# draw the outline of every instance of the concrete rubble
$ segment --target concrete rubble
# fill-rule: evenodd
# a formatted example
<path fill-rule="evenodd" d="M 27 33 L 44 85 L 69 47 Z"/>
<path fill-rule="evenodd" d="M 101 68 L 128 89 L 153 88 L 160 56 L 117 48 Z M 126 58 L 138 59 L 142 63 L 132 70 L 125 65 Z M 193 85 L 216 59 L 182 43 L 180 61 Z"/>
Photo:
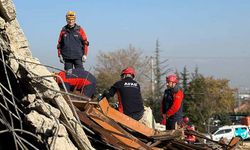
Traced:
<path fill-rule="evenodd" d="M 7 66 L 7 70 L 1 67 L 1 78 L 6 80 L 11 80 L 10 83 L 16 82 L 19 84 L 23 83 L 21 91 L 22 91 L 19 101 L 20 103 L 20 112 L 15 115 L 20 120 L 26 120 L 20 122 L 26 126 L 35 134 L 42 138 L 42 141 L 48 141 L 44 143 L 49 145 L 47 147 L 53 149 L 63 149 L 67 150 L 84 149 L 94 149 L 91 145 L 83 129 L 77 124 L 77 120 L 74 115 L 71 109 L 61 94 L 54 91 L 59 91 L 59 87 L 52 77 L 48 78 L 40 78 L 38 77 L 51 75 L 51 73 L 40 63 L 38 59 L 33 57 L 27 40 L 17 20 L 15 8 L 11 0 L 0 0 L 0 52 L 1 60 L 0 62 L 1 66 Z M 13 78 L 7 79 L 6 74 L 3 70 L 8 73 L 12 74 Z M 77 128 L 74 136 L 71 135 L 75 129 L 75 125 Z M 8 99 L 11 100 L 14 96 L 7 95 Z M 71 133 L 68 133 L 68 129 L 72 129 Z M 71 138 L 76 135 L 80 135 L 76 138 Z M 7 90 L 11 92 L 7 85 Z M 3 87 L 4 83 L 2 83 Z"/>
<path fill-rule="evenodd" d="M 68 93 L 62 92 L 47 67 L 40 63 L 38 59 L 33 57 L 27 40 L 20 26 L 16 17 L 16 12 L 12 0 L 0 0 L 0 97 L 0 149 L 40 149 L 63 150 L 75 150 L 79 149 L 83 150 L 102 149 L 168 149 L 173 150 L 177 149 L 184 150 L 188 149 L 191 150 L 210 150 L 215 149 L 206 144 L 198 145 L 187 143 L 184 139 L 184 129 L 180 128 L 170 131 L 165 131 L 163 126 L 155 123 L 152 113 L 150 108 L 145 107 L 145 114 L 143 118 L 143 123 L 134 120 L 111 107 L 105 98 L 98 102 L 81 101 L 77 98 Z M 235 148 L 240 139 L 236 138 L 227 144 L 211 141 L 217 146 L 216 149 L 230 150 Z M 200 138 L 206 138 L 198 133 L 194 132 L 188 132 Z"/>

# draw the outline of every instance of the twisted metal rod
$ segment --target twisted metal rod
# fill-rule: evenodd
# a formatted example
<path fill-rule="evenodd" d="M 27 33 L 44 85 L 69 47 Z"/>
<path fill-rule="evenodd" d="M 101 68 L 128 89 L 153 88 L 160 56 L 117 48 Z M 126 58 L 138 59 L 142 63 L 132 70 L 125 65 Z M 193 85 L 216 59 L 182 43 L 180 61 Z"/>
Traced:
<path fill-rule="evenodd" d="M 17 60 L 18 61 L 26 62 L 29 63 L 38 65 L 46 67 L 60 71 L 64 71 L 65 70 L 59 69 L 59 68 L 48 65 L 40 64 L 42 63 L 37 63 L 30 61 L 29 61 L 22 59 L 17 58 L 13 56 L 14 57 L 8 57 L 8 58 Z"/>
<path fill-rule="evenodd" d="M 55 141 L 58 136 L 59 130 L 59 122 L 56 117 L 52 112 L 47 106 L 46 104 L 45 106 L 50 112 L 53 118 L 55 119 L 56 123 L 57 126 L 56 131 L 54 135 L 55 138 L 53 138 L 52 142 L 51 146 L 52 145 L 51 147 L 54 147 L 55 145 Z M 41 99 L 43 103 L 45 103 L 44 99 L 39 95 L 41 94 L 38 94 L 39 98 Z M 38 92 L 35 88 L 36 93 L 38 93 Z"/>
<path fill-rule="evenodd" d="M 60 92 L 62 91 L 59 91 L 52 89 L 49 87 L 43 84 L 40 84 L 41 83 L 35 79 L 38 78 L 53 77 L 57 76 L 55 77 L 57 77 L 62 81 L 62 80 L 60 76 L 56 75 L 50 75 L 46 76 L 42 76 L 34 77 L 30 77 L 32 80 L 37 82 L 38 83 L 43 86 L 47 87 L 48 89 L 53 91 L 61 93 Z M 78 132 L 77 134 L 76 129 L 74 129 L 74 126 L 73 128 L 69 121 L 66 115 L 65 114 L 64 110 L 61 107 L 60 109 L 60 105 L 58 105 L 60 110 L 61 110 L 62 114 L 66 117 L 64 117 L 68 123 L 68 125 L 70 125 L 71 127 L 69 128 L 73 129 L 78 137 L 79 137 Z M 77 96 L 78 95 L 68 93 L 66 87 L 64 83 L 62 82 L 63 84 L 64 90 L 67 92 L 64 92 L 69 99 L 69 101 L 71 104 L 72 107 L 73 105 L 72 101 L 71 103 L 71 97 L 70 99 L 69 95 L 73 95 L 77 97 L 79 97 L 83 99 L 83 97 Z M 78 120 L 78 122 L 77 122 L 81 127 L 84 125 L 82 125 L 78 116 L 76 113 L 76 109 L 75 111 L 74 107 L 70 108 L 74 111 L 72 112 L 75 112 L 74 116 L 75 114 L 75 116 Z M 84 141 L 80 140 L 79 140 L 81 143 L 87 146 L 89 145 Z M 84 99 L 88 99 L 89 101 L 92 99 L 86 98 Z M 28 72 L 28 73 L 32 74 L 29 72 Z M 40 92 L 36 91 L 38 93 Z M 37 95 L 41 96 L 39 94 Z M 21 63 L 20 65 L 22 65 Z M 25 67 L 24 65 L 23 67 Z M 42 100 L 42 97 L 41 98 Z"/>
<path fill-rule="evenodd" d="M 20 132 L 21 131 L 28 133 L 28 131 L 22 130 L 23 129 L 22 125 L 22 121 L 21 117 L 19 113 L 23 113 L 17 106 L 15 102 L 15 100 L 18 100 L 20 103 L 20 100 L 19 100 L 14 96 L 9 77 L 6 67 L 10 67 L 6 64 L 4 58 L 2 50 L 1 53 L 2 59 L 0 58 L 1 61 L 3 65 L 4 69 L 7 83 L 8 83 L 9 90 L 3 85 L 0 82 L 0 95 L 2 96 L 3 102 L 5 104 L 0 103 L 1 105 L 6 111 L 9 115 L 10 123 L 8 121 L 5 117 L 1 109 L 0 108 L 1 113 L 0 111 L 1 116 L 0 121 L 3 125 L 5 125 L 7 129 L 2 131 L 1 133 L 5 133 L 6 131 L 11 132 L 14 142 L 14 146 L 16 150 L 20 149 L 19 148 L 23 150 L 27 150 L 28 149 L 25 145 L 24 143 L 28 144 L 29 145 L 35 149 L 39 149 L 37 148 L 26 140 L 21 137 L 17 134 L 16 133 L 14 127 L 14 121 L 13 117 L 18 120 L 19 120 L 21 130 L 20 128 Z M 10 95 L 12 100 L 8 99 L 4 92 L 2 91 L 4 90 Z M 9 108 L 9 104 L 11 104 L 15 110 L 15 113 L 10 110 Z M 13 71 L 11 69 L 9 70 Z M 15 75 L 14 73 L 13 75 Z M 34 137 L 36 137 L 35 135 Z"/>
<path fill-rule="evenodd" d="M 16 136 L 22 141 L 23 141 L 30 146 L 36 150 L 39 150 L 39 148 L 37 148 L 32 144 L 22 137 L 18 135 Z M 28 148 L 22 143 L 24 147 L 24 149 L 28 150 Z"/>
<path fill-rule="evenodd" d="M 81 124 L 80 120 L 77 114 L 71 99 L 69 95 L 72 95 L 83 99 L 88 100 L 89 103 L 92 100 L 89 98 L 85 97 L 69 93 L 68 93 L 65 85 L 64 82 L 61 83 L 63 83 L 63 87 L 65 91 L 66 92 L 59 91 L 52 89 L 51 88 L 46 86 L 49 89 L 53 91 L 60 92 L 60 93 L 64 93 L 67 97 L 69 100 L 70 106 L 71 104 L 71 109 L 72 109 L 74 113 L 75 111 L 75 117 L 77 118 L 77 122 L 76 123 L 80 125 L 82 127 L 83 127 L 92 133 L 94 132 L 92 130 L 91 132 L 88 128 Z M 67 122 L 70 126 L 72 128 L 70 128 L 71 130 L 74 129 L 69 122 L 68 118 L 67 118 L 63 109 L 60 109 L 61 111 L 64 115 Z M 50 75 L 46 76 L 39 76 L 40 78 L 47 77 L 57 77 L 62 81 L 63 81 L 62 79 L 60 76 L 56 75 Z M 84 141 L 80 141 L 81 143 L 84 142 L 84 145 L 85 143 L 87 147 L 89 145 Z M 77 132 L 76 133 L 76 129 L 75 128 L 75 132 L 77 136 L 79 136 Z M 61 106 L 59 105 L 58 105 L 59 107 Z M 44 86 L 46 85 L 42 85 Z"/>
<path fill-rule="evenodd" d="M 74 108 L 70 98 L 69 95 L 72 95 L 79 98 L 87 100 L 88 102 L 92 100 L 89 98 L 85 98 L 87 97 L 83 98 L 81 95 L 81 97 L 77 95 L 68 93 L 66 89 L 65 85 L 63 85 L 64 89 L 66 92 L 59 91 L 49 88 L 51 87 L 46 87 L 52 91 L 55 91 L 56 92 L 65 94 L 69 99 L 71 107 L 71 108 L 75 114 L 74 114 L 77 119 L 77 123 L 82 127 L 84 127 L 81 123 L 77 114 L 76 115 L 76 110 Z M 61 71 L 63 70 L 50 66 L 41 64 L 32 62 L 30 61 L 20 59 L 13 57 L 8 57 L 11 58 L 15 59 L 17 60 L 26 62 L 34 64 L 43 66 L 55 69 Z M 66 117 L 65 118 L 70 126 L 71 126 L 71 129 L 74 129 L 69 122 L 68 118 Z M 64 116 L 66 116 L 63 110 L 60 108 L 59 108 Z M 86 142 L 81 140 L 79 141 L 83 144 L 82 142 L 84 142 L 87 147 L 89 145 L 85 143 Z M 19 64 L 23 66 L 25 69 L 26 67 L 24 65 L 19 62 Z M 33 80 L 36 78 L 40 78 L 38 77 L 30 77 L 34 79 Z M 78 137 L 79 136 L 76 131 L 75 129 L 75 132 Z M 62 80 L 60 76 L 59 78 L 61 80 Z M 37 83 L 40 83 L 38 80 Z M 46 85 L 40 84 L 44 86 Z M 47 76 L 42 77 L 44 78 Z M 59 107 L 61 106 L 59 105 L 58 105 Z M 31 74 L 30 71 L 29 73 Z M 39 93 L 38 95 L 40 96 Z M 27 72 L 27 69 L 26 70 Z M 41 79 L 41 76 L 40 77 Z"/>
<path fill-rule="evenodd" d="M 4 94 L 2 88 L 0 88 L 0 92 L 3 98 L 5 106 L 7 107 L 7 110 L 9 110 L 9 108 L 6 100 L 4 96 L 3 97 Z M 8 111 L 11 124 L 11 127 L 14 128 L 14 125 L 12 116 L 10 112 L 11 111 Z M 16 138 L 13 132 L 11 132 L 14 140 L 14 143 L 17 150 L 18 148 L 17 147 L 17 143 Z"/>
<path fill-rule="evenodd" d="M 1 51 L 2 59 L 2 61 L 6 77 L 9 89 L 10 89 L 11 93 L 13 93 L 12 88 L 10 82 L 10 81 L 7 70 L 4 56 L 3 51 Z M 13 104 L 14 104 L 14 107 L 18 117 L 20 118 L 19 121 L 21 129 L 22 127 L 22 122 L 19 112 L 17 110 L 17 106 L 14 99 L 13 94 L 11 96 Z"/>
<path fill-rule="evenodd" d="M 0 83 L 1 88 L 3 89 L 10 94 L 11 94 L 7 89 L 8 88 L 6 88 Z M 6 97 L 7 96 L 1 95 L 5 97 L 8 102 L 14 106 L 14 104 L 10 101 L 12 100 L 10 100 Z M 17 110 L 24 115 L 23 111 L 17 107 Z M 20 101 L 20 100 L 15 97 L 16 100 Z M 20 119 L 22 118 L 18 118 L 16 119 Z M 12 94 L 12 95 L 13 95 L 14 94 Z"/>
<path fill-rule="evenodd" d="M 22 142 L 20 138 L 21 137 L 17 135 L 16 130 L 16 129 L 12 128 L 12 127 L 8 122 L 7 120 L 3 119 L 0 118 L 0 122 L 4 125 L 5 125 L 7 129 L 5 130 L 0 131 L 0 134 L 4 133 L 9 132 L 13 133 L 15 138 L 14 140 L 16 140 L 16 144 L 18 144 L 14 146 L 16 146 L 16 149 L 18 149 L 18 145 L 21 149 L 27 149 L 26 147 Z M 21 129 L 17 129 L 19 130 L 22 132 L 24 132 L 31 135 L 32 134 L 27 131 Z M 33 135 L 33 137 L 37 137 L 35 136 Z M 1 117 L 3 117 L 2 115 Z"/>

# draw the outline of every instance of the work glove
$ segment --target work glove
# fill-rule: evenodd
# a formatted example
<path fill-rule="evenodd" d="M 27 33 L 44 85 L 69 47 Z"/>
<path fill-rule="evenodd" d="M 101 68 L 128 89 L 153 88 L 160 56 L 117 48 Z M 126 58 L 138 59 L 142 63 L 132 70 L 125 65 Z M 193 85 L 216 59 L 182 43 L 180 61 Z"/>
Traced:
<path fill-rule="evenodd" d="M 97 99 L 99 101 L 101 101 L 105 96 L 108 100 L 109 99 L 109 95 L 108 97 L 109 91 L 108 90 L 104 90 L 103 94 L 99 94 L 99 95 Z"/>
<path fill-rule="evenodd" d="M 82 62 L 85 62 L 87 58 L 86 54 L 85 56 L 84 54 L 82 57 Z"/>
<path fill-rule="evenodd" d="M 63 58 L 61 54 L 60 54 L 59 58 L 60 62 L 64 64 L 65 63 Z"/>
<path fill-rule="evenodd" d="M 98 101 L 100 101 L 104 98 L 103 94 L 99 94 L 97 98 Z"/>
<path fill-rule="evenodd" d="M 166 114 L 162 114 L 162 119 L 161 123 L 162 125 L 166 125 L 167 117 L 167 115 Z"/>

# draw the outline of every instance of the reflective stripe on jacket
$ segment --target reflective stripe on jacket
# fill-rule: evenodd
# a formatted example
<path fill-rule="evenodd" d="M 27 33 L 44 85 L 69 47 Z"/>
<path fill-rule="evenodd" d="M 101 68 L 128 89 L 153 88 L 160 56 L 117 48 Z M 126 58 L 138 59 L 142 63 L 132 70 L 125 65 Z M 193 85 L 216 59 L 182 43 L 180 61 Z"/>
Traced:
<path fill-rule="evenodd" d="M 73 28 L 69 28 L 68 25 L 64 26 L 61 31 L 59 36 L 57 48 L 58 50 L 58 56 L 62 55 L 64 59 L 81 59 L 83 55 L 87 55 L 88 49 L 88 43 L 86 35 L 83 29 L 83 28 L 76 24 Z"/>
<path fill-rule="evenodd" d="M 59 72 L 58 75 L 59 76 L 60 76 L 63 81 L 65 85 L 67 90 L 73 92 L 74 90 L 78 90 L 79 91 L 86 96 L 91 97 L 92 97 L 95 92 L 96 88 L 96 79 L 90 72 L 86 71 L 82 68 L 76 68 L 66 72 L 64 71 Z M 57 77 L 57 82 L 60 87 L 63 88 L 62 81 L 58 78 Z"/>

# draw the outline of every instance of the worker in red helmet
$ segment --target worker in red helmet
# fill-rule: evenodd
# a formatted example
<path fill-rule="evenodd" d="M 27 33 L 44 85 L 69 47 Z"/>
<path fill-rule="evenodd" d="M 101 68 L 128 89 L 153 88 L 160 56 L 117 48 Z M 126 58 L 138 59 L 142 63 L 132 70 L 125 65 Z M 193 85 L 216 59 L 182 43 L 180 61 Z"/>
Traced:
<path fill-rule="evenodd" d="M 195 143 L 196 141 L 196 136 L 192 134 L 186 133 L 185 131 L 185 138 L 186 142 L 191 143 Z M 189 125 L 187 125 L 185 130 L 188 131 L 195 131 L 195 126 L 191 124 Z"/>
<path fill-rule="evenodd" d="M 183 119 L 183 123 L 187 124 L 189 122 L 189 118 L 186 116 L 184 116 Z"/>
<path fill-rule="evenodd" d="M 140 120 L 143 116 L 144 112 L 143 100 L 142 99 L 140 87 L 139 83 L 138 83 L 134 80 L 135 74 L 135 72 L 133 68 L 129 67 L 121 71 L 121 80 L 117 81 L 108 91 L 104 91 L 103 96 L 107 98 L 108 99 L 116 94 L 117 94 L 119 104 L 118 105 L 118 109 L 119 111 L 136 120 Z"/>
<path fill-rule="evenodd" d="M 164 93 L 161 105 L 161 110 L 163 118 L 164 119 L 166 119 L 166 130 L 172 130 L 176 128 L 176 124 L 178 124 L 180 125 L 182 121 L 182 116 L 183 116 L 182 112 L 183 106 L 183 99 L 184 95 L 182 89 L 178 83 L 178 80 L 176 75 L 170 75 L 166 77 L 166 80 L 167 88 L 164 92 Z"/>
<path fill-rule="evenodd" d="M 183 116 L 183 119 L 180 125 L 181 128 L 183 128 L 188 125 L 189 121 L 189 118 L 187 116 Z"/>

